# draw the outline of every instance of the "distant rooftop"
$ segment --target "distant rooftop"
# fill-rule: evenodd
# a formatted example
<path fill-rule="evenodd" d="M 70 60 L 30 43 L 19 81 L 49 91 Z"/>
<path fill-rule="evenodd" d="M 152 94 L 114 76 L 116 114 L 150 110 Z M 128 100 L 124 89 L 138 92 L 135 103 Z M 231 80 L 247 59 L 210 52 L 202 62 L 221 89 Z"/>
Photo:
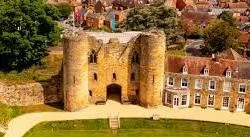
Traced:
<path fill-rule="evenodd" d="M 99 40 L 102 40 L 104 44 L 105 43 L 108 43 L 111 38 L 116 38 L 118 39 L 120 43 L 127 43 L 134 37 L 138 36 L 138 35 L 142 33 L 138 31 L 129 31 L 131 32 L 116 33 L 100 32 L 85 32 L 90 36 L 92 36 Z"/>

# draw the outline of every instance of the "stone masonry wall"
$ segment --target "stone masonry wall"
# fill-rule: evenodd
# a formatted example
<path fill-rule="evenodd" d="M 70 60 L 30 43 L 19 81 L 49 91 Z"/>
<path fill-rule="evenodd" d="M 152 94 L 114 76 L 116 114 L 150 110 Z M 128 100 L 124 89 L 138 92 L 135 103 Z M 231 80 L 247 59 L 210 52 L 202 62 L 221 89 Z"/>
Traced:
<path fill-rule="evenodd" d="M 64 100 L 65 110 L 70 111 L 76 111 L 81 109 L 88 105 L 88 101 L 88 68 L 88 40 L 86 34 L 85 34 L 81 31 L 79 31 L 79 32 L 66 35 L 64 39 L 64 43 L 63 64 L 63 80 Z"/>
<path fill-rule="evenodd" d="M 37 82 L 24 84 L 7 84 L 3 82 L 0 82 L 0 102 L 6 104 L 14 106 L 21 106 L 36 105 L 48 103 L 52 103 L 61 102 L 63 97 L 61 88 L 60 79 L 60 75 L 58 75 L 53 77 L 50 81 L 41 83 Z"/>

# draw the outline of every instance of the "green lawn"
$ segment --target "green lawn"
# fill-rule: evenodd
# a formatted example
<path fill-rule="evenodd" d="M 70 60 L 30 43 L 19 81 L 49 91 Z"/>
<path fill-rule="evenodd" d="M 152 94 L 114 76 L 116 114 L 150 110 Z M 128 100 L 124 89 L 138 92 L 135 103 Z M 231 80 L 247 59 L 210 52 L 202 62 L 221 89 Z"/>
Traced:
<path fill-rule="evenodd" d="M 250 137 L 250 128 L 241 126 L 231 125 L 227 125 L 218 123 L 195 121 L 183 120 L 163 119 L 156 121 L 151 120 L 147 119 L 121 119 L 121 128 L 118 130 L 112 130 L 108 128 L 108 120 L 104 119 L 99 119 L 95 120 L 81 120 L 69 121 L 45 122 L 38 125 L 31 129 L 24 137 Z"/>
<path fill-rule="evenodd" d="M 9 121 L 15 117 L 16 117 L 22 114 L 34 112 L 46 112 L 57 111 L 61 111 L 62 107 L 61 108 L 61 104 L 42 105 L 26 106 L 21 107 L 15 106 L 10 106 L 0 103 L 0 125 L 6 125 L 8 122 Z M 1 137 L 1 133 L 0 136 Z"/>

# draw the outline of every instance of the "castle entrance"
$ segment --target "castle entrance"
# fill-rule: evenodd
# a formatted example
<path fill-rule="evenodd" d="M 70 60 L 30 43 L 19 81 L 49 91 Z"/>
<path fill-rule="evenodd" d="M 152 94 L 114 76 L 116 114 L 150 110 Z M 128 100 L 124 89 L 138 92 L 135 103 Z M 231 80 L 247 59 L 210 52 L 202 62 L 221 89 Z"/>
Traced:
<path fill-rule="evenodd" d="M 111 84 L 107 86 L 107 99 L 112 100 L 119 102 L 121 102 L 121 95 L 122 87 L 120 85 L 116 84 Z"/>

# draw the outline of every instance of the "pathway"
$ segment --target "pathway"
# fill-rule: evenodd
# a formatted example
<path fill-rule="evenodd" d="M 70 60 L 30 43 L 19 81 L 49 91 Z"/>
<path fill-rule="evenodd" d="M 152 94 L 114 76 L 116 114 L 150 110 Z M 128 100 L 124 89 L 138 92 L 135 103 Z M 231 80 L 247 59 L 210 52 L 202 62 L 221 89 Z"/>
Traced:
<path fill-rule="evenodd" d="M 232 113 L 228 111 L 220 111 L 208 108 L 209 109 L 202 109 L 199 107 L 188 108 L 182 109 L 176 109 L 170 108 L 163 106 L 153 109 L 148 109 L 135 105 L 122 105 L 116 102 L 109 100 L 106 105 L 91 105 L 79 112 L 54 112 L 32 113 L 23 115 L 16 118 L 10 121 L 8 125 L 8 129 L 4 137 L 20 137 L 23 135 L 35 125 L 41 122 L 46 121 L 68 120 L 81 119 L 88 119 L 107 118 L 112 115 L 117 115 L 118 113 L 121 118 L 147 118 L 152 117 L 153 114 L 158 114 L 162 118 L 186 119 L 199 120 L 218 122 L 234 124 L 241 125 L 250 126 L 250 115 L 243 112 Z"/>

